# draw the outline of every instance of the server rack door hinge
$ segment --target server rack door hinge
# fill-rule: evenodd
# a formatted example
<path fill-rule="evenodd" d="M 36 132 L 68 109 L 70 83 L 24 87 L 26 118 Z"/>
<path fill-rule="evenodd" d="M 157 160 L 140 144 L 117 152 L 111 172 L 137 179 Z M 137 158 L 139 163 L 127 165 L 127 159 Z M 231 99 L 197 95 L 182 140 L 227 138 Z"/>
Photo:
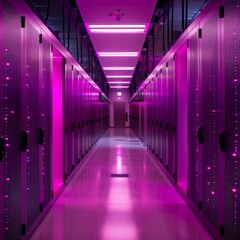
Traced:
<path fill-rule="evenodd" d="M 219 18 L 224 18 L 224 6 L 220 6 L 219 9 Z"/>
<path fill-rule="evenodd" d="M 222 238 L 224 235 L 224 225 L 220 225 L 219 228 L 219 233 Z"/>
<path fill-rule="evenodd" d="M 40 203 L 39 208 L 41 214 L 43 211 L 43 203 Z"/>
<path fill-rule="evenodd" d="M 73 163 L 72 166 L 72 171 L 74 171 L 75 167 Z"/>
<path fill-rule="evenodd" d="M 65 66 L 66 62 L 66 58 L 63 58 L 63 63 Z"/>
<path fill-rule="evenodd" d="M 189 39 L 187 39 L 186 46 L 187 44 L 187 48 L 189 48 Z"/>
<path fill-rule="evenodd" d="M 78 158 L 78 163 L 80 163 L 80 158 Z"/>
<path fill-rule="evenodd" d="M 200 38 L 202 38 L 202 29 L 200 27 L 198 30 L 198 38 L 202 39 Z"/>
<path fill-rule="evenodd" d="M 26 236 L 26 224 L 22 224 L 21 231 L 22 229 L 22 236 Z"/>
<path fill-rule="evenodd" d="M 42 44 L 42 34 L 39 34 L 39 43 Z"/>
<path fill-rule="evenodd" d="M 68 176 L 67 175 L 66 173 L 64 176 L 65 181 L 66 181 Z"/>
<path fill-rule="evenodd" d="M 28 133 L 26 131 L 22 131 L 22 137 L 21 150 L 24 152 L 26 152 L 28 148 L 28 141 L 29 143 Z"/>
<path fill-rule="evenodd" d="M 176 173 L 173 173 L 173 178 L 176 182 Z"/>
<path fill-rule="evenodd" d="M 54 199 L 54 191 L 52 191 L 52 199 Z"/>
<path fill-rule="evenodd" d="M 173 56 L 173 61 L 177 60 L 176 59 L 176 52 Z"/>
<path fill-rule="evenodd" d="M 202 210 L 202 201 L 199 201 L 198 204 L 198 209 L 201 210 Z"/>
<path fill-rule="evenodd" d="M 21 28 L 25 28 L 25 16 L 21 16 Z"/>
<path fill-rule="evenodd" d="M 5 154 L 5 146 L 4 137 L 0 136 L 0 164 L 3 160 L 4 162 Z"/>

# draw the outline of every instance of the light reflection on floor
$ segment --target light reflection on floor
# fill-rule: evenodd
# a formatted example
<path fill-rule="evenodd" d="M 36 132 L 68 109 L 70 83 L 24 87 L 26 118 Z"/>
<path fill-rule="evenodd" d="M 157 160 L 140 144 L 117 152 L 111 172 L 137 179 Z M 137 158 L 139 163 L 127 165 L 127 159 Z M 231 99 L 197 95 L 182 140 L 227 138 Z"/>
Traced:
<path fill-rule="evenodd" d="M 31 239 L 32 240 L 160 240 L 212 240 L 212 238 L 175 189 L 160 170 L 156 168 L 156 164 L 147 151 L 134 136 L 130 129 L 110 129 L 99 142 L 84 166 L 74 177 L 72 181 L 64 191 L 48 214 Z M 111 177 L 111 173 L 127 173 L 130 177 Z"/>

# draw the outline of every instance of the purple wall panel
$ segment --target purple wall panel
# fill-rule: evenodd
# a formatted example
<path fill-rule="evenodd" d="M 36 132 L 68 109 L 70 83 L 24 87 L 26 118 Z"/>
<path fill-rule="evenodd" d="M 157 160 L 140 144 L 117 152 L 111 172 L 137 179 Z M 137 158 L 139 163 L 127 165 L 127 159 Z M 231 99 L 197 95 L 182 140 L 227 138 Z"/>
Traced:
<path fill-rule="evenodd" d="M 223 78 L 225 83 L 225 129 L 227 133 L 227 147 L 225 163 L 225 187 L 224 189 L 225 193 L 224 222 L 226 239 L 236 240 L 239 239 L 240 233 L 240 163 L 239 159 L 240 139 L 239 131 L 240 123 L 240 65 L 240 50 L 239 46 L 240 30 L 240 8 L 239 1 L 231 1 L 226 4 L 225 17 L 223 20 L 224 28 L 223 43 L 222 47 L 224 59 L 223 58 L 224 70 L 224 74 Z"/>
<path fill-rule="evenodd" d="M 64 147 L 65 135 L 63 127 L 63 114 L 64 96 L 63 98 L 64 92 L 64 87 L 65 65 L 63 62 L 63 57 L 57 50 L 53 49 L 52 77 L 52 97 L 51 95 L 52 101 L 52 130 L 51 128 L 52 136 L 52 170 L 51 168 L 52 176 L 52 181 L 53 189 L 54 193 L 58 193 L 57 192 L 63 184 L 63 180 L 65 163 L 63 163 L 64 155 Z M 46 185 L 48 181 L 48 178 L 46 178 Z M 45 139 L 44 142 L 45 144 Z"/>
<path fill-rule="evenodd" d="M 21 17 L 6 1 L 3 1 L 3 23 L 3 45 L 0 46 L 3 53 L 3 62 L 1 62 L 1 67 L 3 70 L 3 85 L 1 85 L 1 89 L 4 99 L 2 103 L 3 109 L 1 117 L 3 117 L 2 126 L 3 135 L 5 142 L 4 176 L 5 184 L 5 190 L 4 194 L 5 198 L 4 223 L 5 239 L 20 239 L 21 233 L 21 211 L 22 203 L 21 195 L 22 197 L 21 187 L 22 181 L 21 177 L 22 161 L 22 154 L 20 149 L 21 143 L 21 133 L 22 129 L 21 122 L 21 78 L 22 74 L 21 70 L 22 62 L 22 40 Z"/>

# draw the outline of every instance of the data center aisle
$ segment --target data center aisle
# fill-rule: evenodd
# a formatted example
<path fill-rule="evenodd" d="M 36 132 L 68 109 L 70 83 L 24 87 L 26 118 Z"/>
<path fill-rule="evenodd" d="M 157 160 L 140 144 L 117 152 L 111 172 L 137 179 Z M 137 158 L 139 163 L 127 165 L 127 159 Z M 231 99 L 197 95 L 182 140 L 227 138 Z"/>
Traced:
<path fill-rule="evenodd" d="M 180 196 L 168 180 L 156 166 L 147 151 L 134 135 L 130 129 L 109 129 L 104 136 L 100 140 L 84 165 L 74 177 L 45 218 L 30 240 L 127 240 L 134 240 L 138 239 L 143 240 L 193 240 L 204 240 L 213 239 L 210 235 Z M 118 174 L 127 174 L 120 177 Z"/>

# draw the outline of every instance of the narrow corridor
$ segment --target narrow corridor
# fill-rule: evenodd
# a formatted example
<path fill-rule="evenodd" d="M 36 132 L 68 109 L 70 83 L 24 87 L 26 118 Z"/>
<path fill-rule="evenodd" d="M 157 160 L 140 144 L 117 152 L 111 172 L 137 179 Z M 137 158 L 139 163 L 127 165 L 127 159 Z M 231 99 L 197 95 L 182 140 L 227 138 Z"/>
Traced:
<path fill-rule="evenodd" d="M 205 228 L 161 171 L 154 159 L 150 156 L 146 149 L 135 136 L 130 129 L 109 129 L 96 145 L 95 147 L 67 187 L 56 202 L 30 240 L 125 240 L 133 240 L 137 239 L 146 240 L 182 240 L 202 240 L 213 239 Z M 121 177 L 116 174 L 129 174 Z"/>

